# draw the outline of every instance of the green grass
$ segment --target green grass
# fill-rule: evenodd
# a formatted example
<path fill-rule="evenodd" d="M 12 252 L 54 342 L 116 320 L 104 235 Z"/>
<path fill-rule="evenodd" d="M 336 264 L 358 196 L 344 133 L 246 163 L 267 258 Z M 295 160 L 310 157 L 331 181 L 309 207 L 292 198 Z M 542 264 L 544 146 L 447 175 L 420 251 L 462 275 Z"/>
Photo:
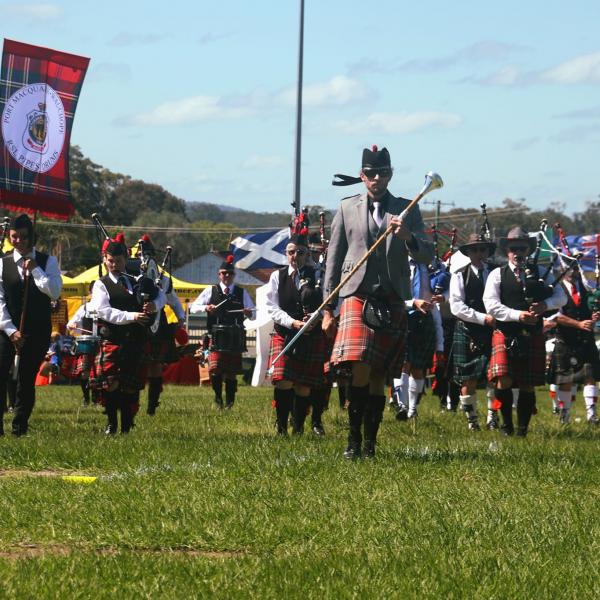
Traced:
<path fill-rule="evenodd" d="M 564 430 L 550 414 L 545 392 L 537 394 L 541 414 L 534 418 L 529 438 L 503 440 L 493 432 L 468 433 L 463 415 L 438 414 L 437 401 L 427 396 L 423 401 L 417 428 L 396 422 L 386 412 L 376 461 L 343 461 L 346 415 L 337 408 L 337 394 L 325 416 L 326 439 L 275 437 L 270 389 L 241 388 L 234 411 L 214 411 L 209 389 L 167 387 L 156 418 L 141 413 L 130 436 L 104 437 L 104 417 L 97 408 L 80 408 L 78 387 L 40 388 L 29 435 L 24 438 L 0 437 L 0 597 L 17 598 L 499 598 L 598 598 L 600 540 L 598 450 L 600 431 L 589 430 L 584 419 Z M 22 472 L 76 473 L 99 476 L 91 486 L 69 483 L 56 476 L 27 475 Z M 575 403 L 578 416 L 584 417 L 581 398 Z"/>

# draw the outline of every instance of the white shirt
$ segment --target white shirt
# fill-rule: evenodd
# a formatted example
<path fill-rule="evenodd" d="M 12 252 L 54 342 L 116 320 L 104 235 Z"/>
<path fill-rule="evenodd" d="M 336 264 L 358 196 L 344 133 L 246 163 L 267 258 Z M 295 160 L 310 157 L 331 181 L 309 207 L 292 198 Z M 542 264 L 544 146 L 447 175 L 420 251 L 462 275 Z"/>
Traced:
<path fill-rule="evenodd" d="M 206 312 L 206 308 L 210 304 L 210 300 L 212 293 L 212 285 L 203 290 L 190 306 L 190 313 L 194 314 L 202 312 Z M 246 289 L 242 287 L 243 307 L 246 309 L 254 309 L 255 305 Z M 225 293 L 225 288 L 229 287 L 230 296 L 234 291 L 236 286 L 233 284 L 229 286 L 225 286 L 220 280 L 217 285 L 219 285 L 223 293 Z"/>
<path fill-rule="evenodd" d="M 505 322 L 518 322 L 522 311 L 511 308 L 501 303 L 500 298 L 500 287 L 503 268 L 497 268 L 491 272 L 487 280 L 484 292 L 483 299 L 485 307 L 488 313 L 498 320 Z M 560 309 L 567 301 L 567 297 L 561 285 L 555 285 L 552 296 L 544 300 L 548 311 Z M 516 267 L 513 263 L 509 261 L 508 265 L 513 273 Z M 547 283 L 549 284 L 553 283 L 554 279 L 550 273 Z"/>
<path fill-rule="evenodd" d="M 88 311 L 96 310 L 99 319 L 115 325 L 124 325 L 134 323 L 137 312 L 125 311 L 115 308 L 110 305 L 110 297 L 105 285 L 99 278 L 94 284 L 92 291 L 92 297 L 88 305 Z M 165 306 L 166 298 L 164 291 L 159 290 L 159 294 L 153 302 L 158 312 Z M 126 284 L 130 294 L 133 294 L 132 277 L 125 275 Z M 113 283 L 119 283 L 118 277 L 112 273 L 107 274 Z"/>
<path fill-rule="evenodd" d="M 279 298 L 278 294 L 279 282 L 279 269 L 273 271 L 267 284 L 266 305 L 267 311 L 271 319 L 278 325 L 291 329 L 293 326 L 294 319 L 279 306 Z M 294 278 L 295 289 L 299 289 L 300 278 L 297 272 Z M 294 271 L 293 267 L 289 265 L 287 274 L 291 276 Z"/>
<path fill-rule="evenodd" d="M 31 275 L 33 282 L 40 292 L 44 293 L 52 300 L 58 300 L 62 289 L 62 278 L 56 257 L 49 255 L 45 271 L 39 265 L 31 271 Z M 0 258 L 0 330 L 4 331 L 9 337 L 19 329 L 11 320 L 6 303 L 3 280 L 3 260 Z M 16 264 L 18 273 L 22 281 L 24 278 L 22 263 L 24 258 L 33 258 L 35 255 L 35 248 L 26 256 L 22 256 L 15 248 L 12 255 Z"/>
<path fill-rule="evenodd" d="M 449 294 L 449 301 L 452 314 L 457 318 L 463 321 L 484 325 L 485 321 L 486 313 L 479 312 L 467 305 L 465 301 L 465 285 L 462 270 L 453 273 L 450 281 Z M 489 273 L 489 267 L 484 264 L 483 269 L 483 281 L 485 286 Z M 470 264 L 471 271 L 476 278 L 478 270 L 474 265 Z"/>

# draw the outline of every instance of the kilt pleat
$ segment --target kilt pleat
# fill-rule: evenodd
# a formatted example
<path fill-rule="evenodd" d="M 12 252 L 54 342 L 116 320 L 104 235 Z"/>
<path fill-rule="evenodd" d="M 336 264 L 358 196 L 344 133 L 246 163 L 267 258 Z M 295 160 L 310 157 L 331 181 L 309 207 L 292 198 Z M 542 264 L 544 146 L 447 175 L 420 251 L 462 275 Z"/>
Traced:
<path fill-rule="evenodd" d="M 318 324 L 315 329 L 304 337 L 301 355 L 288 356 L 284 355 L 275 364 L 271 379 L 273 383 L 284 380 L 309 386 L 321 386 L 325 384 L 324 365 L 326 358 L 326 339 Z M 274 332 L 271 337 L 268 365 L 271 369 L 273 359 L 283 350 L 287 341 L 281 334 Z"/>
<path fill-rule="evenodd" d="M 557 384 L 579 384 L 589 380 L 600 381 L 600 359 L 598 349 L 595 344 L 592 335 L 585 339 L 583 338 L 578 346 L 567 344 L 563 339 L 557 338 L 551 360 L 551 369 L 553 377 Z"/>
<path fill-rule="evenodd" d="M 390 377 L 400 376 L 404 361 L 406 341 L 406 313 L 402 302 L 398 301 L 391 303 L 392 320 L 397 324 L 397 328 L 384 330 L 374 330 L 364 323 L 362 316 L 362 312 L 365 299 L 357 296 L 351 296 L 344 299 L 341 309 L 340 320 L 334 345 L 331 354 L 331 362 L 333 366 L 343 367 L 344 363 L 355 362 L 360 362 L 368 364 L 376 371 L 382 371 Z"/>
<path fill-rule="evenodd" d="M 406 362 L 410 364 L 413 368 L 425 370 L 431 368 L 436 345 L 436 337 L 435 326 L 432 314 L 424 314 L 416 310 L 408 315 L 408 330 L 406 356 Z"/>
<path fill-rule="evenodd" d="M 482 381 L 486 378 L 491 348 L 489 345 L 482 347 L 473 347 L 473 340 L 466 327 L 462 321 L 457 321 L 454 331 L 452 348 L 453 370 L 453 377 L 455 382 L 461 385 L 470 380 Z M 490 328 L 490 338 L 492 333 Z"/>
<path fill-rule="evenodd" d="M 119 389 L 125 392 L 136 392 L 144 388 L 147 377 L 147 345 L 141 346 L 137 344 L 125 343 L 118 345 L 102 339 L 99 351 L 96 355 L 94 365 L 95 372 L 90 378 L 90 384 L 94 389 L 103 390 L 108 390 L 116 379 L 119 383 Z"/>
<path fill-rule="evenodd" d="M 545 381 L 545 365 L 546 359 L 544 333 L 532 333 L 523 340 L 524 346 L 523 353 L 513 357 L 506 347 L 508 338 L 499 330 L 494 330 L 492 337 L 492 349 L 488 369 L 488 380 L 504 376 L 510 376 L 513 381 L 513 387 L 529 387 L 543 385 Z"/>

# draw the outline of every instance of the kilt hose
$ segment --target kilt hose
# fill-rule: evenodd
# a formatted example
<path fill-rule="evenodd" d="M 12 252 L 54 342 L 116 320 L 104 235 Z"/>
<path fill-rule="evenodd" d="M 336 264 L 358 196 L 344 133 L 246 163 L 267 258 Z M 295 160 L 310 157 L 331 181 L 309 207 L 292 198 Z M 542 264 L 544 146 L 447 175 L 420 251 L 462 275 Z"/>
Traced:
<path fill-rule="evenodd" d="M 491 381 L 495 378 L 503 376 L 509 376 L 513 379 L 512 387 L 533 387 L 545 384 L 545 365 L 546 359 L 544 334 L 540 332 L 531 334 L 525 338 L 522 354 L 512 356 L 506 347 L 507 340 L 502 331 L 495 329 L 492 336 L 492 349 L 488 369 L 488 380 Z"/>
<path fill-rule="evenodd" d="M 475 380 L 478 382 L 485 382 L 491 350 L 491 339 L 492 331 L 490 328 L 490 344 L 480 344 L 474 341 L 463 321 L 457 321 L 454 331 L 452 351 L 453 363 L 453 378 L 456 383 L 463 386 L 469 380 Z"/>
<path fill-rule="evenodd" d="M 315 328 L 297 343 L 303 345 L 294 356 L 283 355 L 275 364 L 271 379 L 273 383 L 284 380 L 312 387 L 320 387 L 325 384 L 324 365 L 326 358 L 326 339 L 318 323 Z M 283 349 L 288 341 L 281 334 L 274 332 L 271 337 L 268 367 L 271 367 L 273 360 Z"/>
<path fill-rule="evenodd" d="M 433 363 L 433 357 L 436 345 L 436 335 L 435 326 L 432 314 L 424 314 L 416 310 L 408 314 L 408 328 L 406 356 L 405 360 L 413 368 L 426 370 L 431 368 Z"/>
<path fill-rule="evenodd" d="M 590 380 L 600 381 L 600 359 L 598 349 L 595 344 L 593 334 L 581 338 L 578 345 L 570 345 L 560 338 L 556 339 L 553 353 L 551 357 L 548 376 L 551 381 L 559 385 L 566 384 L 580 384 Z"/>
<path fill-rule="evenodd" d="M 390 306 L 395 329 L 375 330 L 365 324 L 362 315 L 365 298 L 358 296 L 351 296 L 344 299 L 342 305 L 338 330 L 331 354 L 331 364 L 336 367 L 343 367 L 344 363 L 355 362 L 361 362 L 370 365 L 374 371 L 384 373 L 390 378 L 399 377 L 401 372 L 404 361 L 406 338 L 406 314 L 403 301 L 393 301 Z"/>
<path fill-rule="evenodd" d="M 90 375 L 90 387 L 99 391 L 107 391 L 115 381 L 119 382 L 118 390 L 124 393 L 133 394 L 143 389 L 146 383 L 147 361 L 147 344 L 125 342 L 121 344 L 116 344 L 106 340 L 101 340 L 99 351 L 96 355 L 94 365 L 94 373 Z"/>

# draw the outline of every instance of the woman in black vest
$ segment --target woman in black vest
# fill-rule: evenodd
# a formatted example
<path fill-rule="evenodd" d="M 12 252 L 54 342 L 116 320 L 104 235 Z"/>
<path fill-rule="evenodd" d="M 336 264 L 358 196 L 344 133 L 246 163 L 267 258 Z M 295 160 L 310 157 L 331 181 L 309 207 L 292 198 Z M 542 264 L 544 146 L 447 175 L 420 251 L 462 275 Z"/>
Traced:
<path fill-rule="evenodd" d="M 460 246 L 459 250 L 470 259 L 470 263 L 452 275 L 449 291 L 449 301 L 451 312 L 457 319 L 454 331 L 452 350 L 454 373 L 454 381 L 460 385 L 460 404 L 467 418 L 469 430 L 475 431 L 480 430 L 476 406 L 476 394 L 477 384 L 486 380 L 486 373 L 491 350 L 491 341 L 495 320 L 491 315 L 487 314 L 483 301 L 485 283 L 491 271 L 486 261 L 495 251 L 495 244 L 478 234 L 471 234 L 467 243 Z M 487 428 L 496 430 L 497 424 L 496 413 L 490 401 L 488 406 Z"/>
<path fill-rule="evenodd" d="M 275 331 L 272 335 L 269 358 L 269 369 L 274 358 L 282 351 L 286 344 L 304 324 L 308 316 L 321 304 L 321 294 L 319 288 L 315 289 L 315 269 L 306 265 L 308 254 L 307 234 L 294 233 L 285 249 L 289 265 L 273 272 L 268 283 L 267 300 L 267 310 L 275 324 Z M 325 338 L 320 326 L 316 326 L 304 335 L 290 351 L 275 363 L 271 379 L 274 385 L 275 405 L 277 417 L 277 430 L 280 435 L 286 435 L 289 416 L 291 411 L 293 423 L 293 433 L 302 434 L 310 402 L 311 386 L 324 386 Z"/>
<path fill-rule="evenodd" d="M 595 425 L 599 423 L 596 413 L 597 392 L 596 381 L 600 380 L 600 357 L 595 343 L 594 330 L 595 324 L 600 318 L 600 312 L 591 310 L 588 301 L 588 293 L 582 282 L 580 268 L 576 267 L 566 275 L 562 285 L 568 299 L 557 318 L 556 341 L 551 362 L 551 367 L 558 389 L 557 395 L 560 408 L 560 419 L 563 424 L 569 423 L 573 384 L 583 384 L 583 391 L 588 423 Z"/>
<path fill-rule="evenodd" d="M 12 429 L 12 433 L 17 436 L 27 434 L 29 418 L 35 404 L 35 376 L 50 344 L 51 324 L 51 300 L 58 300 L 62 287 L 62 279 L 56 258 L 35 250 L 33 224 L 27 215 L 23 214 L 13 219 L 9 226 L 9 240 L 14 249 L 0 260 L 0 416 L 3 416 L 7 382 L 14 362 L 15 351 L 19 349 L 20 355 Z M 22 319 L 26 272 L 28 283 L 28 295 L 24 318 Z M 3 434 L 2 418 L 0 420 L 0 435 Z"/>
<path fill-rule="evenodd" d="M 535 409 L 535 386 L 545 384 L 545 342 L 542 316 L 546 311 L 558 309 L 565 304 L 566 298 L 562 286 L 556 286 L 552 289 L 545 285 L 545 300 L 529 298 L 525 271 L 526 259 L 534 250 L 537 241 L 519 226 L 510 229 L 507 237 L 499 239 L 499 247 L 507 253 L 508 264 L 491 272 L 487 280 L 483 298 L 486 311 L 496 319 L 496 328 L 492 337 L 492 350 L 488 370 L 488 380 L 495 385 L 495 406 L 500 409 L 503 419 L 502 434 L 508 436 L 514 433 L 512 414 L 513 397 L 511 388 L 519 388 L 517 413 L 518 425 L 516 434 L 521 437 L 526 436 L 530 419 Z M 535 272 L 534 279 L 538 280 Z"/>

